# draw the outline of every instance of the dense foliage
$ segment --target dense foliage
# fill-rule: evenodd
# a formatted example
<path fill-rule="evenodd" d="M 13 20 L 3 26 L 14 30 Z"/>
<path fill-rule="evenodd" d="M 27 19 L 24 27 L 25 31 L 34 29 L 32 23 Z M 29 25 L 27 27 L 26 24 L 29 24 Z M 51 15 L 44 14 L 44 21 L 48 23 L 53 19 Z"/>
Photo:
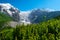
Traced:
<path fill-rule="evenodd" d="M 12 28 L 8 26 L 9 27 L 6 27 L 2 30 L 0 32 L 0 40 L 60 40 L 60 17 L 55 17 L 57 18 L 54 18 L 50 20 L 40 23 L 36 24 L 24 25 L 20 25 L 18 26 L 17 24 L 16 28 Z M 3 20 L 2 22 L 4 22 Z M 4 20 L 5 20 L 5 19 L 4 18 Z M 1 24 L 0 23 L 0 25 L 1 25 Z"/>

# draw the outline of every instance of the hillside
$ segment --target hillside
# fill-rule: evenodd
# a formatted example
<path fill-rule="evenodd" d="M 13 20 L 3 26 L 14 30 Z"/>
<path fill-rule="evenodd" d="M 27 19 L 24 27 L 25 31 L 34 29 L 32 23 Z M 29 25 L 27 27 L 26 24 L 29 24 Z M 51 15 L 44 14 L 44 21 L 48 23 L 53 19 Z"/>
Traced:
<path fill-rule="evenodd" d="M 0 13 L 0 29 L 6 25 L 7 23 L 8 22 L 12 20 L 13 19 L 9 16 L 1 12 Z"/>
<path fill-rule="evenodd" d="M 3 29 L 0 33 L 0 40 L 60 40 L 60 16 L 53 18 L 47 21 L 41 23 L 35 24 L 26 25 L 26 26 L 22 25 L 18 26 L 17 24 L 16 28 L 10 28 L 8 27 Z"/>

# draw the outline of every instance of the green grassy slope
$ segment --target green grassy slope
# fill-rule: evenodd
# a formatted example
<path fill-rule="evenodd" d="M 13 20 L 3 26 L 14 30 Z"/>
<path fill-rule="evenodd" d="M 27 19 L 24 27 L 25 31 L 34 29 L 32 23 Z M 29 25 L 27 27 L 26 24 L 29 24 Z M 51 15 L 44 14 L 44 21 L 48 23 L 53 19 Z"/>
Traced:
<path fill-rule="evenodd" d="M 11 17 L 1 12 L 0 13 L 0 30 L 2 27 L 3 26 L 8 22 L 12 20 Z"/>

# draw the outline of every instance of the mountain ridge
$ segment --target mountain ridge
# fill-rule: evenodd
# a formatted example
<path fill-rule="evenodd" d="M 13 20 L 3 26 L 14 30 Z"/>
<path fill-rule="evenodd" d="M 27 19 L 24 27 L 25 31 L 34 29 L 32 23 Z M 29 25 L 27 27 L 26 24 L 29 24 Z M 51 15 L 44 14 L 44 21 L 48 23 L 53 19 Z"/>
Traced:
<path fill-rule="evenodd" d="M 60 15 L 60 11 L 57 11 L 52 9 L 46 8 L 48 9 L 34 9 L 26 11 L 22 11 L 17 8 L 16 8 L 10 4 L 8 3 L 0 3 L 0 11 L 4 13 L 5 13 L 13 18 L 13 22 L 14 21 L 21 23 L 27 24 L 34 23 L 38 23 L 42 21 L 47 20 Z M 46 18 L 47 19 L 44 18 L 45 16 Z"/>

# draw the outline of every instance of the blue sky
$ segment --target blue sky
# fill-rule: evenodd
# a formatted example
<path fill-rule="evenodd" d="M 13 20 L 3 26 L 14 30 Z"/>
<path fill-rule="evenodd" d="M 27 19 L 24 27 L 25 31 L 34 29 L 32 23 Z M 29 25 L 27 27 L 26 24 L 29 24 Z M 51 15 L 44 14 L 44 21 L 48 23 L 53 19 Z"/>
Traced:
<path fill-rule="evenodd" d="M 23 11 L 28 10 L 30 10 L 36 8 L 42 8 L 40 9 L 45 8 L 45 9 L 48 8 L 58 10 L 60 10 L 60 0 L 0 0 L 0 3 L 10 3 L 11 4 L 20 10 L 25 10 Z"/>

